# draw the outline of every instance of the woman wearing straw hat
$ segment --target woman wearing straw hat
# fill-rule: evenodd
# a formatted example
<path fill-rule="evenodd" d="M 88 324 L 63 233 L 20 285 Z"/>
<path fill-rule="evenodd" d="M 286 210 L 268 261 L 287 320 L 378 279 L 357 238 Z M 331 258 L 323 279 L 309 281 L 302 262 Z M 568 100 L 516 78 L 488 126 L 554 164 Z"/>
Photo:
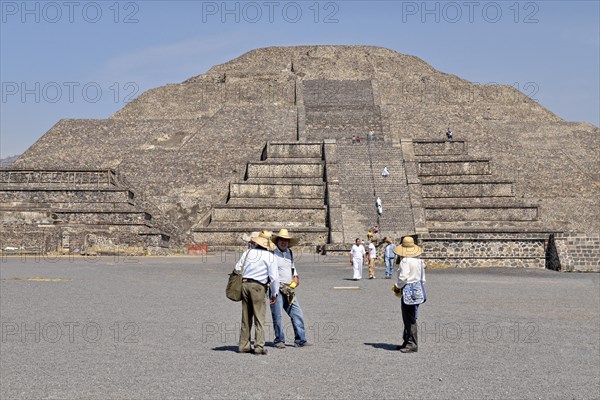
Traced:
<path fill-rule="evenodd" d="M 234 268 L 242 273 L 242 320 L 239 341 L 238 353 L 251 353 L 251 330 L 253 322 L 255 326 L 255 339 L 254 354 L 266 355 L 267 351 L 264 347 L 265 342 L 264 335 L 264 326 L 266 305 L 265 300 L 269 279 L 270 281 L 270 304 L 275 303 L 279 290 L 279 279 L 277 262 L 271 252 L 276 246 L 263 234 L 249 238 L 254 247 L 246 250 Z"/>
<path fill-rule="evenodd" d="M 420 280 L 425 281 L 425 277 L 424 273 L 425 265 L 422 259 L 418 258 L 422 253 L 423 249 L 415 244 L 413 237 L 407 236 L 402 239 L 401 245 L 395 247 L 394 253 L 399 256 L 395 262 L 399 265 L 398 278 L 393 288 L 396 294 L 402 294 L 402 289 L 406 284 L 416 282 Z M 418 308 L 418 304 L 410 305 L 404 303 L 403 297 L 401 308 L 404 327 L 403 334 L 403 343 L 397 349 L 404 353 L 417 352 L 418 348 L 417 333 L 417 324 L 416 324 Z"/>

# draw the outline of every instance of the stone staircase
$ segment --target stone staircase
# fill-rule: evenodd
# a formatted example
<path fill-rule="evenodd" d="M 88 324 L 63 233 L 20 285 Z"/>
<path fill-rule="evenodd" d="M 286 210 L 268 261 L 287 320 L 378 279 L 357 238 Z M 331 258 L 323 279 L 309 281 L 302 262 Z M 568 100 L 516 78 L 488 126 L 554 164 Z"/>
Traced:
<path fill-rule="evenodd" d="M 495 266 L 545 268 L 547 240 L 551 232 L 541 226 L 539 206 L 534 201 L 517 199 L 514 189 L 514 182 L 510 179 L 495 177 L 490 159 L 477 159 L 469 156 L 466 141 L 424 140 L 412 140 L 412 155 L 421 190 L 421 198 L 416 200 L 424 212 L 424 221 L 416 226 L 419 240 L 426 250 L 424 257 L 433 265 L 454 266 Z"/>
<path fill-rule="evenodd" d="M 328 243 L 329 230 L 327 224 L 327 208 L 325 204 L 325 184 L 324 179 L 323 144 L 316 142 L 268 142 L 260 161 L 248 163 L 244 180 L 230 183 L 229 195 L 226 204 L 213 207 L 210 218 L 201 222 L 192 229 L 195 243 L 208 243 L 212 250 L 225 250 L 238 248 L 244 245 L 240 237 L 248 232 L 266 229 L 275 231 L 285 227 L 295 236 L 300 237 L 300 245 L 316 245 Z"/>
<path fill-rule="evenodd" d="M 374 141 L 357 144 L 337 144 L 335 148 L 337 165 L 339 172 L 340 199 L 342 210 L 342 222 L 344 235 L 343 243 L 350 244 L 357 238 L 365 238 L 369 228 L 377 224 L 384 236 L 396 237 L 414 232 L 414 225 L 403 162 L 401 149 L 383 141 Z M 377 197 L 381 197 L 383 210 L 382 216 L 378 216 L 375 204 Z M 380 174 L 386 165 L 390 173 L 389 177 L 384 177 Z"/>
<path fill-rule="evenodd" d="M 160 254 L 168 247 L 170 237 L 161 230 L 154 226 L 151 215 L 136 204 L 133 192 L 121 185 L 115 172 L 111 170 L 36 170 L 2 169 L 0 173 L 0 218 L 2 222 L 2 236 L 0 249 L 17 248 L 24 252 L 37 253 L 57 252 L 78 254 L 127 251 L 137 247 L 141 253 Z"/>

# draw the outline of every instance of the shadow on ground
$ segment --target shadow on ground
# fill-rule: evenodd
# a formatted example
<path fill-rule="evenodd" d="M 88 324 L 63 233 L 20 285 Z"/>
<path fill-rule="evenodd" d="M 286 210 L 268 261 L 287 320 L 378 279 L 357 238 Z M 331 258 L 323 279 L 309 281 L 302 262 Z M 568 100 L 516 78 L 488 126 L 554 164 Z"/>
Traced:
<path fill-rule="evenodd" d="M 370 346 L 377 349 L 390 350 L 396 351 L 398 346 L 397 344 L 381 343 L 364 343 L 365 345 Z"/>

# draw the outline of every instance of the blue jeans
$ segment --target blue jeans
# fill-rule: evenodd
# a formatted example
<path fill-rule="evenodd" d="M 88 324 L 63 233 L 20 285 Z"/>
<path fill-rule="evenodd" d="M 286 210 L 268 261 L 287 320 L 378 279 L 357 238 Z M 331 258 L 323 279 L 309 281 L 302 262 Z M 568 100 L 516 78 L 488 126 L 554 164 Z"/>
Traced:
<path fill-rule="evenodd" d="M 395 257 L 391 258 L 387 257 L 385 257 L 386 271 L 385 270 L 386 276 L 392 276 L 394 271 L 394 264 Z"/>
<path fill-rule="evenodd" d="M 270 305 L 275 335 L 274 343 L 285 343 L 284 330 L 282 320 L 282 316 L 284 308 L 291 319 L 295 337 L 294 344 L 301 345 L 307 342 L 305 334 L 304 321 L 303 314 L 298 301 L 298 296 L 296 296 L 292 304 L 290 305 L 286 296 L 280 291 L 276 301 L 274 304 Z"/>

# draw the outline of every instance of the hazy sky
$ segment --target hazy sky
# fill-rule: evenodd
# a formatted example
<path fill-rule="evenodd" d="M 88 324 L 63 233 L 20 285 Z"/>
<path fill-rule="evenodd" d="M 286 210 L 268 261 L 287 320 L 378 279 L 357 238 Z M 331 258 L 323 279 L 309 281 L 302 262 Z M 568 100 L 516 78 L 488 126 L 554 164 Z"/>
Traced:
<path fill-rule="evenodd" d="M 205 72 L 213 65 L 225 62 L 255 48 L 307 44 L 352 44 L 381 46 L 419 57 L 437 69 L 477 83 L 497 83 L 513 85 L 567 121 L 585 121 L 600 125 L 600 14 L 599 1 L 320 1 L 67 1 L 7 1 L 1 0 L 0 77 L 2 85 L 0 136 L 0 158 L 22 153 L 62 118 L 106 118 L 146 90 L 169 83 L 175 83 Z"/>

